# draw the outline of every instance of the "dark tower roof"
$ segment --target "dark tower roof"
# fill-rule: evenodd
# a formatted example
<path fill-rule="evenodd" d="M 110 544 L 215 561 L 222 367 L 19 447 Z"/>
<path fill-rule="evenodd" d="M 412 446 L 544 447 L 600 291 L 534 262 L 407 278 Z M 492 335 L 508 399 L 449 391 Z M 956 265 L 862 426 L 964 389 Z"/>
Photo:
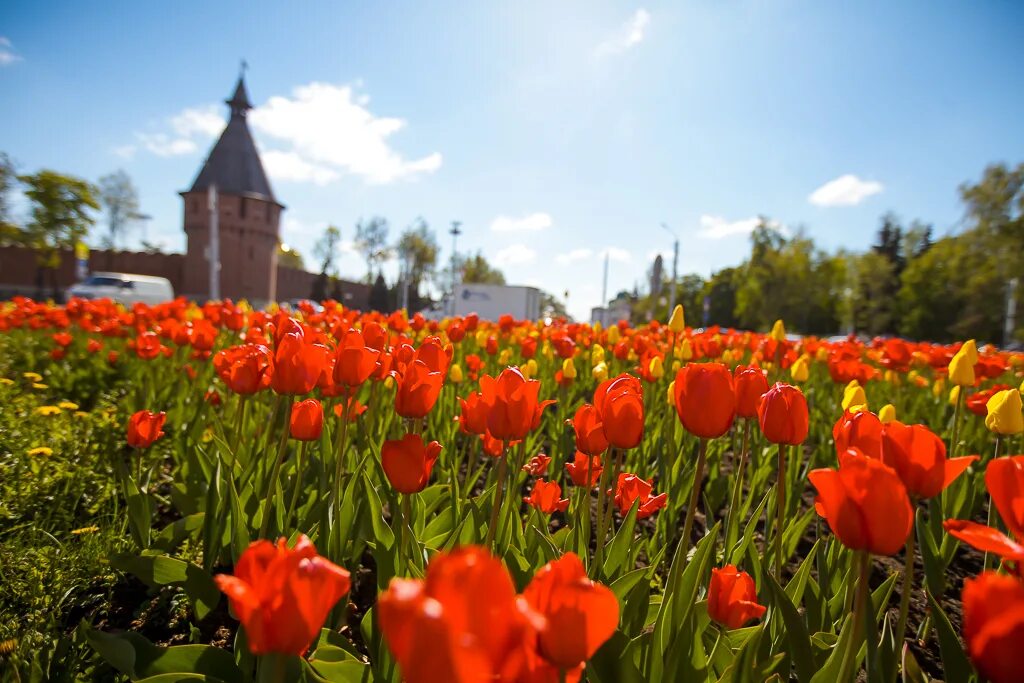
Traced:
<path fill-rule="evenodd" d="M 226 102 L 230 109 L 230 117 L 227 125 L 211 151 L 189 192 L 205 190 L 215 184 L 221 193 L 254 196 L 276 202 L 246 120 L 247 111 L 252 108 L 245 85 L 243 76 L 239 76 L 233 95 Z"/>

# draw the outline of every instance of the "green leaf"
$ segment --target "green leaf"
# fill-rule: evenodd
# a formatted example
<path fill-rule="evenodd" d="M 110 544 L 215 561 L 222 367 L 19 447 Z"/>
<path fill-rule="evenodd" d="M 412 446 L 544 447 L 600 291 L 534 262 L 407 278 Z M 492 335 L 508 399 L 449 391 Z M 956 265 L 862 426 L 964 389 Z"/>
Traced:
<path fill-rule="evenodd" d="M 825 663 L 811 679 L 811 683 L 836 683 L 839 677 L 842 660 L 848 648 L 853 637 L 853 615 L 847 615 L 842 626 L 839 637 L 836 641 Z M 816 634 L 812 637 L 812 641 L 819 635 L 831 635 L 829 634 Z"/>
<path fill-rule="evenodd" d="M 816 669 L 814 662 L 810 639 L 805 623 L 798 610 L 787 594 L 778 584 L 770 574 L 766 574 L 764 580 L 769 590 L 773 605 L 781 616 L 785 627 L 786 637 L 790 645 L 790 652 L 798 680 L 802 683 L 811 681 Z M 804 566 L 810 567 L 810 563 L 805 561 Z"/>
<path fill-rule="evenodd" d="M 902 656 L 902 683 L 930 683 L 929 679 L 922 671 L 909 647 L 910 646 L 904 645 Z"/>
<path fill-rule="evenodd" d="M 205 680 L 221 681 L 225 683 L 242 683 L 243 676 L 229 651 L 204 645 L 189 645 L 170 647 L 158 647 L 137 633 L 108 634 L 94 629 L 83 621 L 81 627 L 88 642 L 108 663 L 134 680 L 163 675 L 186 675 L 185 681 L 188 675 L 206 676 Z M 183 680 L 171 677 L 163 681 Z"/>
<path fill-rule="evenodd" d="M 167 585 L 181 585 L 194 604 L 197 618 L 202 619 L 216 606 L 220 598 L 220 592 L 209 573 L 196 565 L 162 555 L 150 556 L 112 555 L 109 562 L 114 568 L 131 573 L 152 587 Z"/>
<path fill-rule="evenodd" d="M 364 471 L 362 476 L 367 500 L 369 504 L 369 510 L 370 520 L 373 530 L 375 540 L 389 550 L 395 543 L 394 533 L 384 520 L 381 502 L 376 490 L 369 478 L 368 474 Z"/>
<path fill-rule="evenodd" d="M 947 681 L 967 681 L 973 673 L 973 669 L 955 632 L 947 616 L 939 603 L 929 590 L 928 597 L 931 609 L 932 618 L 936 628 L 945 676 Z"/>
<path fill-rule="evenodd" d="M 941 558 L 939 550 L 923 511 L 918 510 L 916 528 L 928 591 L 935 595 L 944 595 L 946 586 L 945 573 L 945 565 Z"/>
<path fill-rule="evenodd" d="M 166 526 L 156 535 L 151 544 L 151 549 L 156 549 L 166 552 L 172 552 L 183 542 L 203 526 L 205 515 L 204 511 L 183 517 Z"/>
<path fill-rule="evenodd" d="M 637 497 L 622 523 L 607 547 L 607 554 L 602 569 L 603 576 L 610 580 L 617 576 L 620 569 L 626 565 L 630 547 L 633 545 L 636 520 L 640 501 Z"/>
<path fill-rule="evenodd" d="M 621 631 L 616 631 L 609 640 L 602 645 L 587 664 L 586 672 L 588 679 L 600 683 L 643 683 L 644 679 L 632 660 L 626 653 L 631 641 Z"/>

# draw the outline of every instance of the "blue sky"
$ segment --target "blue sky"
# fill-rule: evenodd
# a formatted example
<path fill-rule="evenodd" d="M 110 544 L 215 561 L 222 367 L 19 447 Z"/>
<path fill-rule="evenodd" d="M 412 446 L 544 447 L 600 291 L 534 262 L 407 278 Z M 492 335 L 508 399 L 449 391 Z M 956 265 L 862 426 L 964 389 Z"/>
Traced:
<path fill-rule="evenodd" d="M 581 316 L 600 299 L 602 253 L 610 253 L 610 291 L 641 282 L 655 252 L 671 252 L 671 237 L 658 226 L 667 222 L 681 238 L 680 271 L 705 274 L 745 258 L 752 218 L 763 214 L 790 228 L 802 225 L 823 248 L 862 248 L 869 244 L 883 211 L 932 222 L 940 234 L 957 229 L 963 213 L 955 189 L 993 161 L 1024 161 L 1023 4 L 1010 2 L 833 2 L 760 1 L 618 2 L 451 2 L 325 3 L 314 9 L 291 3 L 6 3 L 0 11 L 0 146 L 27 172 L 46 166 L 92 179 L 122 167 L 134 178 L 150 222 L 147 236 L 173 250 L 184 249 L 179 191 L 188 188 L 220 129 L 241 58 L 248 60 L 252 126 L 277 196 L 287 207 L 281 238 L 308 256 L 323 226 L 334 222 L 349 241 L 358 218 L 379 214 L 389 218 L 394 233 L 421 215 L 439 232 L 445 260 L 450 256 L 449 222 L 463 221 L 459 250 L 482 251 L 514 283 L 535 284 L 560 294 L 568 290 L 570 311 Z M 344 254 L 342 274 L 359 278 L 366 269 L 355 253 Z"/>

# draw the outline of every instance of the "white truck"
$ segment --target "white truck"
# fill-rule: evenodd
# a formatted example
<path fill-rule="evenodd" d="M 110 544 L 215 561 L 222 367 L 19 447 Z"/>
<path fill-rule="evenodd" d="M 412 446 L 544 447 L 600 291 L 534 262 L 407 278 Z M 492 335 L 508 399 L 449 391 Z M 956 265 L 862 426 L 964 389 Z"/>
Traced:
<path fill-rule="evenodd" d="M 497 321 L 500 316 L 507 314 L 518 320 L 537 321 L 541 316 L 541 293 L 539 289 L 528 286 L 477 284 L 460 284 L 455 286 L 454 297 L 444 299 L 422 312 L 425 317 L 435 320 L 445 317 L 457 316 L 462 317 L 475 312 L 483 320 Z"/>

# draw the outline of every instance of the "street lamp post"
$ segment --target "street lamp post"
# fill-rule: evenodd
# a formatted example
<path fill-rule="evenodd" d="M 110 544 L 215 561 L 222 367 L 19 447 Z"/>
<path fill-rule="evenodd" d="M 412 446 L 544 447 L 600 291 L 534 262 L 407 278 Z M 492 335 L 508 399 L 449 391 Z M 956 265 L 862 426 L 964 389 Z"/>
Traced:
<path fill-rule="evenodd" d="M 457 238 L 462 232 L 460 229 L 461 221 L 453 221 L 449 233 L 452 237 L 453 241 L 451 261 L 451 283 L 449 307 L 449 315 L 453 315 L 455 309 L 454 304 L 455 290 L 457 278 Z"/>
<path fill-rule="evenodd" d="M 677 299 L 677 293 L 678 273 L 677 273 L 679 249 L 679 240 L 676 234 L 666 223 L 662 222 L 661 227 L 674 238 L 674 245 L 672 275 L 672 291 L 669 309 L 670 313 L 675 307 Z"/>

